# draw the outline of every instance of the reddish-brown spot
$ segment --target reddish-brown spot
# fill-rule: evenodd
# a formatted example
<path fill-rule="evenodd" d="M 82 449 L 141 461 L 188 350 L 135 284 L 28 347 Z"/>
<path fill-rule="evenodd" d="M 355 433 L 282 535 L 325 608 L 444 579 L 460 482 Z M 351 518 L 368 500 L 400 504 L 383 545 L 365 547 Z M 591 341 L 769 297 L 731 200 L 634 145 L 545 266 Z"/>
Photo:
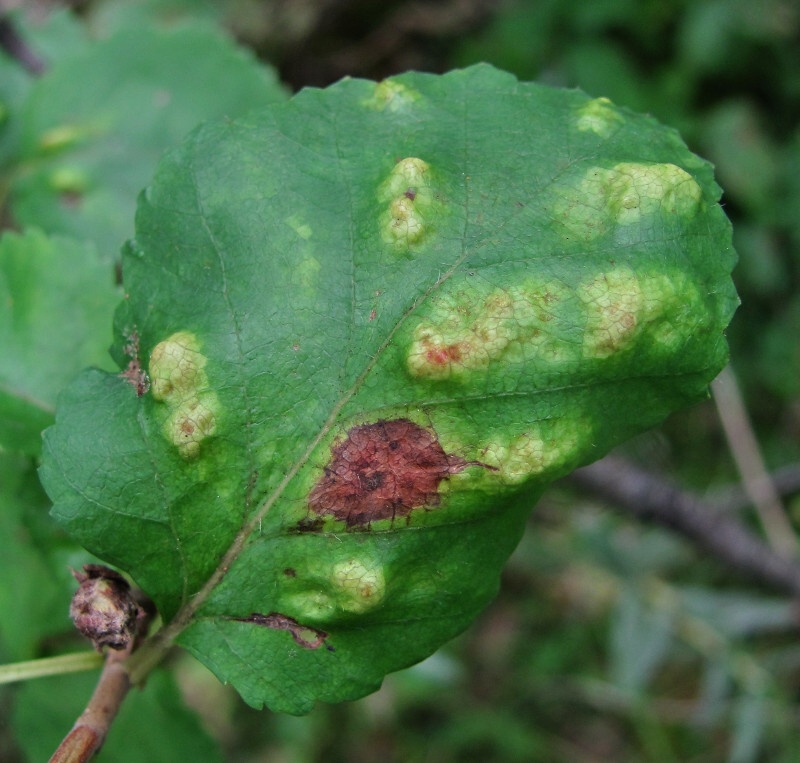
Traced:
<path fill-rule="evenodd" d="M 372 309 L 369 316 L 369 320 L 372 321 L 376 318 L 376 309 Z"/>
<path fill-rule="evenodd" d="M 415 188 L 409 188 L 404 192 L 404 196 L 408 199 L 412 201 L 414 201 L 416 197 L 417 193 Z"/>
<path fill-rule="evenodd" d="M 433 432 L 407 419 L 397 419 L 356 426 L 348 431 L 347 437 L 333 445 L 331 461 L 309 496 L 309 508 L 319 515 L 329 514 L 351 526 L 367 525 L 373 521 L 406 516 L 415 508 L 436 506 L 440 503 L 439 488 L 441 481 L 471 466 L 484 466 L 478 462 L 470 462 L 445 452 Z"/>
<path fill-rule="evenodd" d="M 425 357 L 427 362 L 432 365 L 443 366 L 455 362 L 459 362 L 462 358 L 462 353 L 460 345 L 456 344 L 451 344 L 446 346 L 432 346 L 426 350 Z"/>
<path fill-rule="evenodd" d="M 333 647 L 324 643 L 329 634 L 321 630 L 303 625 L 291 617 L 275 612 L 266 615 L 259 613 L 252 613 L 248 618 L 234 618 L 240 622 L 250 623 L 271 629 L 288 631 L 297 644 L 308 649 L 317 649 L 322 645 L 329 651 L 335 651 Z"/>

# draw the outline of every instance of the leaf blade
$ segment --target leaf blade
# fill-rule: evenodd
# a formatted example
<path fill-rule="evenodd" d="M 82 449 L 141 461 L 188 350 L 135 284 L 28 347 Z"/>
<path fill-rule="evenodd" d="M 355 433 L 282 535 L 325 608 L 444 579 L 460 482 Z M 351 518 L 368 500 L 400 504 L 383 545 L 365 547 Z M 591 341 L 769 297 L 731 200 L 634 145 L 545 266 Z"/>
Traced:
<path fill-rule="evenodd" d="M 411 74 L 377 85 L 351 79 L 233 123 L 208 124 L 165 159 L 138 209 L 136 240 L 125 257 L 125 282 L 131 296 L 117 316 L 118 335 L 137 331 L 153 392 L 135 400 L 118 380 L 114 407 L 147 432 L 139 452 L 151 460 L 144 479 L 170 488 L 140 512 L 154 511 L 186 561 L 180 587 L 167 574 L 166 548 L 142 561 L 142 548 L 78 525 L 90 514 L 53 469 L 70 412 L 91 404 L 92 392 L 75 385 L 69 407 L 50 434 L 43 476 L 62 519 L 71 503 L 72 530 L 99 555 L 109 554 L 145 586 L 173 620 L 167 631 L 255 704 L 304 713 L 314 700 L 352 697 L 378 685 L 384 673 L 410 664 L 465 627 L 496 590 L 500 568 L 521 534 L 528 508 L 548 482 L 705 394 L 708 382 L 726 358 L 723 329 L 736 303 L 729 276 L 734 254 L 709 167 L 687 152 L 674 133 L 598 100 L 521 83 L 486 66 L 440 76 Z M 425 499 L 403 497 L 403 480 L 418 483 L 406 463 L 425 464 Z M 276 624 L 290 621 L 326 637 L 309 649 Z M 124 480 L 143 480 L 136 468 L 106 491 L 113 504 Z"/>

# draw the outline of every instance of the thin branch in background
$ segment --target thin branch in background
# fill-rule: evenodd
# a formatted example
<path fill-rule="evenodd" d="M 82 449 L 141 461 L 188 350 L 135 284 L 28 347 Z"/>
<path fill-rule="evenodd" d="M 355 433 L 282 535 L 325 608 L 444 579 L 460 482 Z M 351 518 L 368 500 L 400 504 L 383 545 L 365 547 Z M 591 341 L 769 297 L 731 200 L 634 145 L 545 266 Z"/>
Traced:
<path fill-rule="evenodd" d="M 36 76 L 42 75 L 46 68 L 45 63 L 28 45 L 19 33 L 9 16 L 0 14 L 0 48 L 17 61 L 30 73 Z"/>
<path fill-rule="evenodd" d="M 90 651 L 31 660 L 22 662 L 12 663 L 0 666 L 0 684 L 24 681 L 40 677 L 47 677 L 96 669 L 102 665 L 102 656 L 95 651 Z"/>
<path fill-rule="evenodd" d="M 765 584 L 800 598 L 800 563 L 779 553 L 754 535 L 728 512 L 719 512 L 713 506 L 678 488 L 664 479 L 651 474 L 619 457 L 609 456 L 591 465 L 577 470 L 569 477 L 568 481 L 603 499 L 613 506 L 642 520 L 662 525 L 688 538 L 721 561 Z"/>
<path fill-rule="evenodd" d="M 744 487 L 756 510 L 768 541 L 777 552 L 788 557 L 797 557 L 798 546 L 796 535 L 765 465 L 732 368 L 728 365 L 712 384 L 712 393 L 731 453 L 734 459 Z"/>
<path fill-rule="evenodd" d="M 752 501 L 748 494 L 742 489 L 741 484 L 726 486 L 709 491 L 706 495 L 706 499 L 721 511 L 725 511 L 732 514 L 736 514 L 752 506 Z M 784 500 L 800 494 L 800 463 L 792 463 L 778 468 L 770 473 L 770 479 L 779 496 Z"/>

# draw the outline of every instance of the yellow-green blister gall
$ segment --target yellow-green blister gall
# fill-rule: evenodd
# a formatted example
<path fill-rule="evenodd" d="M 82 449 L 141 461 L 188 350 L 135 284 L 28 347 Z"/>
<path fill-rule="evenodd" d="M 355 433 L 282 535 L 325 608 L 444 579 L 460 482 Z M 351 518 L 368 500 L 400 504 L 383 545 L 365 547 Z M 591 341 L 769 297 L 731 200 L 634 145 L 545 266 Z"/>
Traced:
<path fill-rule="evenodd" d="M 583 356 L 587 358 L 606 358 L 621 350 L 632 341 L 639 323 L 643 303 L 641 288 L 636 274 L 630 268 L 620 267 L 600 274 L 578 287 L 578 295 L 585 308 L 586 320 L 583 342 Z"/>
<path fill-rule="evenodd" d="M 167 413 L 162 430 L 165 436 L 176 448 L 184 459 L 193 459 L 199 455 L 202 442 L 215 433 L 219 406 L 216 393 L 210 389 L 205 367 L 208 359 L 200 352 L 200 345 L 195 335 L 187 331 L 179 331 L 155 346 L 150 355 L 149 371 L 153 398 L 166 405 Z"/>
<path fill-rule="evenodd" d="M 337 608 L 334 598 L 325 591 L 318 589 L 311 589 L 286 596 L 281 606 L 302 622 L 325 623 L 335 616 Z"/>
<path fill-rule="evenodd" d="M 581 443 L 586 441 L 590 428 L 587 422 L 570 419 L 560 419 L 529 427 L 527 431 L 507 439 L 492 438 L 481 452 L 481 458 L 494 470 L 485 472 L 484 479 L 497 481 L 510 486 L 517 485 L 534 478 L 549 478 L 565 473 L 573 467 L 580 454 Z"/>
<path fill-rule="evenodd" d="M 536 283 L 527 281 L 517 285 L 485 291 L 473 288 L 460 288 L 429 301 L 428 315 L 417 323 L 412 332 L 405 364 L 410 375 L 421 379 L 465 381 L 497 363 L 508 365 L 536 358 L 546 361 L 563 361 L 574 354 L 574 347 L 558 336 L 570 296 L 566 287 L 557 283 Z"/>
<path fill-rule="evenodd" d="M 584 132 L 593 132 L 602 138 L 607 138 L 624 123 L 624 118 L 620 112 L 614 108 L 613 104 L 608 98 L 600 97 L 589 101 L 579 109 L 576 124 L 578 130 Z"/>
<path fill-rule="evenodd" d="M 216 404 L 216 396 L 208 392 L 202 395 L 185 400 L 171 414 L 165 423 L 164 430 L 169 440 L 176 445 L 181 456 L 188 459 L 194 458 L 199 455 L 201 442 L 215 433 L 216 427 L 216 417 L 211 406 Z"/>
<path fill-rule="evenodd" d="M 676 269 L 665 273 L 644 274 L 639 278 L 642 294 L 642 320 L 643 330 L 653 342 L 655 347 L 667 354 L 677 352 L 688 341 L 697 334 L 704 309 L 704 299 L 697 285 L 685 274 Z"/>
<path fill-rule="evenodd" d="M 382 565 L 356 558 L 351 558 L 335 564 L 331 574 L 331 581 L 336 592 L 336 601 L 340 608 L 346 611 L 359 614 L 372 609 L 382 602 L 385 594 L 385 581 Z"/>
<path fill-rule="evenodd" d="M 380 111 L 387 111 L 393 113 L 400 113 L 408 110 L 421 96 L 416 90 L 392 79 L 387 79 L 375 85 L 373 95 L 361 102 L 366 107 Z"/>
<path fill-rule="evenodd" d="M 645 218 L 657 215 L 663 218 L 678 217 L 688 220 L 697 215 L 702 203 L 702 190 L 691 175 L 676 165 L 669 163 L 637 163 L 627 162 L 608 167 L 591 167 L 577 179 L 554 189 L 555 199 L 553 203 L 554 219 L 561 223 L 573 236 L 586 241 L 595 239 L 608 233 L 618 226 L 631 226 L 643 223 Z"/>
<path fill-rule="evenodd" d="M 431 234 L 431 223 L 435 216 L 442 212 L 442 204 L 436 199 L 431 168 L 428 163 L 417 157 L 407 157 L 398 161 L 378 189 L 378 199 L 385 209 L 380 218 L 381 240 L 396 252 L 404 253 L 416 245 L 421 243 Z"/>
<path fill-rule="evenodd" d="M 614 166 L 609 172 L 607 188 L 609 208 L 619 225 L 629 225 L 639 222 L 642 216 L 660 213 L 690 218 L 696 214 L 702 197 L 702 190 L 691 175 L 676 165 L 668 163 L 647 164 L 643 163 L 621 163 Z"/>
<path fill-rule="evenodd" d="M 156 400 L 177 404 L 181 399 L 196 395 L 198 390 L 207 385 L 204 369 L 207 360 L 199 351 L 199 343 L 192 333 L 185 331 L 173 333 L 168 339 L 157 344 L 151 352 L 149 368 L 152 394 Z"/>

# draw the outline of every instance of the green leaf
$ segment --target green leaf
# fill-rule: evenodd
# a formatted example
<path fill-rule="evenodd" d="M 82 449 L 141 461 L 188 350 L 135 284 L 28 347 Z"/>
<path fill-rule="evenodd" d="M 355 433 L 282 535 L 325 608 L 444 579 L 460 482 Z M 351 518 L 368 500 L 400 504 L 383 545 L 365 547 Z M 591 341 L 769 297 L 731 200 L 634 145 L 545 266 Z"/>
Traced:
<path fill-rule="evenodd" d="M 126 698 L 103 746 L 96 758 L 97 763 L 146 763 L 170 760 L 196 760 L 205 763 L 217 763 L 223 759 L 218 746 L 203 728 L 196 714 L 185 706 L 169 672 L 158 670 L 148 680 L 147 692 L 133 690 Z M 60 676 L 24 683 L 17 694 L 9 724 L 14 732 L 20 747 L 31 761 L 47 761 L 83 709 L 98 679 L 95 672 L 79 675 Z"/>
<path fill-rule="evenodd" d="M 202 120 L 235 116 L 286 97 L 271 70 L 261 65 L 211 26 L 192 24 L 164 31 L 142 26 L 123 29 L 106 40 L 92 43 L 81 53 L 54 62 L 52 68 L 34 85 L 22 118 L 22 140 L 26 163 L 16 177 L 12 190 L 12 209 L 17 222 L 94 241 L 105 258 L 114 259 L 122 242 L 131 235 L 136 195 L 150 179 L 159 156 Z"/>
<path fill-rule="evenodd" d="M 19 137 L 18 110 L 32 83 L 32 76 L 25 72 L 18 63 L 0 51 L 0 168 L 5 175 L 6 166 L 17 158 Z M 5 196 L 7 182 L 4 177 L 0 176 L 0 203 Z"/>
<path fill-rule="evenodd" d="M 46 65 L 51 61 L 73 55 L 87 46 L 85 27 L 68 11 L 55 9 L 37 18 L 35 23 L 30 23 L 22 12 L 11 12 L 8 17 L 14 28 L 36 58 Z M 0 167 L 6 172 L 6 165 L 19 162 L 22 137 L 21 113 L 29 93 L 36 81 L 35 76 L 26 71 L 20 62 L 0 51 Z M 0 176 L 0 202 L 4 202 L 9 180 Z"/>
<path fill-rule="evenodd" d="M 496 592 L 500 569 L 521 535 L 531 505 L 549 482 L 707 393 L 707 385 L 727 359 L 723 330 L 737 302 L 729 276 L 735 258 L 710 167 L 689 153 L 674 131 L 584 94 L 523 83 L 485 65 L 442 76 L 408 74 L 380 84 L 347 79 L 324 91 L 314 90 L 240 121 L 208 124 L 165 158 L 138 209 L 136 238 L 123 257 L 128 298 L 117 314 L 117 359 L 132 331 L 140 338 L 138 363 L 150 373 L 148 393 L 114 374 L 87 372 L 65 391 L 46 444 L 42 475 L 58 520 L 93 552 L 128 571 L 159 605 L 167 630 L 138 653 L 140 664 L 173 638 L 238 689 L 247 702 L 290 712 L 306 712 L 315 702 L 353 698 L 375 689 L 385 673 L 415 663 L 464 628 Z"/>
<path fill-rule="evenodd" d="M 38 482 L 35 470 L 28 459 L 0 451 L 0 535 L 4 540 L 4 549 L 0 559 L 0 611 L 5 614 L 0 623 L 0 661 L 7 662 L 32 659 L 36 656 L 42 638 L 71 628 L 66 605 L 75 584 L 66 566 L 54 564 L 50 555 L 56 545 L 52 537 L 43 537 L 36 526 L 38 517 L 46 517 L 49 503 Z"/>
<path fill-rule="evenodd" d="M 107 351 L 112 338 L 109 323 L 120 294 L 108 265 L 100 262 L 93 247 L 61 237 L 50 238 L 32 229 L 23 235 L 7 232 L 0 239 L 0 413 L 0 447 L 36 455 L 41 450 L 41 431 L 52 423 L 56 397 L 63 386 L 81 369 L 90 364 L 112 367 Z"/>

